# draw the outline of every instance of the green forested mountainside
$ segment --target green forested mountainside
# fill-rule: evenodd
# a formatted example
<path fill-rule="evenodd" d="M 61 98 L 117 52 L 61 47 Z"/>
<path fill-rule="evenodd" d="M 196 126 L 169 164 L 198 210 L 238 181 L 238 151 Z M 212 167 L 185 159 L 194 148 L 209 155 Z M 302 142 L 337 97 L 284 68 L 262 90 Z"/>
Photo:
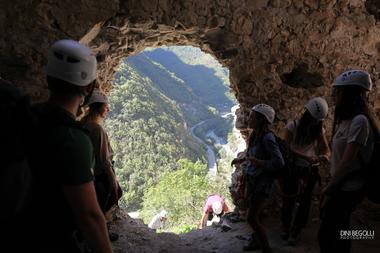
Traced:
<path fill-rule="evenodd" d="M 192 91 L 188 84 L 187 84 L 182 80 L 177 77 L 174 73 L 170 72 L 161 65 L 151 60 L 142 53 L 142 54 L 130 57 L 124 62 L 141 75 L 150 79 L 153 86 L 157 88 L 160 92 L 172 100 L 176 102 L 179 107 L 182 111 L 188 124 L 192 125 L 202 120 L 216 116 L 212 113 L 216 110 L 212 110 L 207 103 L 203 103 Z"/>
<path fill-rule="evenodd" d="M 132 210 L 140 207 L 144 190 L 155 184 L 162 173 L 176 169 L 176 162 L 182 158 L 187 158 L 193 161 L 200 159 L 205 160 L 203 148 L 191 137 L 187 129 L 184 116 L 176 103 L 161 93 L 152 83 L 150 79 L 143 77 L 128 64 L 121 64 L 120 73 L 125 73 L 119 75 L 110 96 L 110 113 L 105 123 L 115 155 L 114 159 L 116 171 L 125 193 L 123 197 L 123 204 Z"/>
<path fill-rule="evenodd" d="M 233 104 L 232 98 L 226 95 L 229 90 L 227 86 L 228 84 L 228 75 L 224 69 L 215 63 L 212 68 L 202 64 L 206 62 L 206 60 L 201 61 L 201 59 L 207 58 L 212 60 L 211 56 L 206 55 L 198 49 L 194 49 L 193 47 L 184 47 L 182 52 L 179 54 L 180 50 L 171 51 L 171 49 L 176 47 L 170 47 L 170 49 L 163 49 L 159 48 L 151 51 L 147 51 L 143 53 L 146 57 L 161 65 L 170 72 L 175 73 L 176 77 L 184 81 L 191 89 L 194 94 L 205 104 L 207 104 L 217 109 L 218 111 L 223 112 L 229 111 Z M 219 77 L 221 76 L 225 77 L 222 79 Z M 210 62 L 208 66 L 212 66 Z M 180 60 L 179 56 L 183 57 Z"/>
<path fill-rule="evenodd" d="M 209 68 L 213 69 L 215 71 L 215 75 L 223 82 L 225 86 L 229 86 L 229 73 L 228 69 L 222 66 L 215 58 L 210 55 L 206 53 L 202 52 L 200 48 L 189 46 L 172 46 L 168 47 L 164 46 L 159 48 L 173 53 L 182 61 L 187 64 L 192 65 L 202 65 Z M 230 92 L 226 95 L 229 96 Z M 231 99 L 234 100 L 234 98 Z M 151 51 L 153 50 L 148 50 Z"/>
<path fill-rule="evenodd" d="M 196 161 L 201 161 L 203 165 L 204 175 L 207 171 L 206 150 L 190 136 L 190 127 L 201 121 L 219 117 L 220 112 L 229 111 L 234 102 L 226 95 L 228 76 L 223 68 L 214 64 L 200 51 L 188 50 L 184 52 L 164 50 L 158 49 L 145 51 L 142 53 L 123 60 L 119 69 L 115 75 L 115 82 L 109 98 L 111 111 L 105 123 L 114 151 L 115 168 L 124 192 L 122 204 L 130 210 L 138 210 L 147 199 L 143 194 L 153 196 L 151 191 L 166 177 L 173 175 L 179 169 L 183 169 L 183 163 L 177 163 L 181 159 L 186 159 L 191 169 Z M 219 78 L 216 73 L 224 75 L 224 79 Z M 195 64 L 205 64 L 208 60 L 207 67 Z M 157 209 L 159 203 L 155 201 Z M 211 190 L 205 187 L 205 191 Z"/>

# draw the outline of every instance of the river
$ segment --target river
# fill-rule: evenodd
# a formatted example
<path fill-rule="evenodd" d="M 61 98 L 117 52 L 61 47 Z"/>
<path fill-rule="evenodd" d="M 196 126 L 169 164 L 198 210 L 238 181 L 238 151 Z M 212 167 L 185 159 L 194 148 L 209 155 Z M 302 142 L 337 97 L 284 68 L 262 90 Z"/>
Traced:
<path fill-rule="evenodd" d="M 231 156 L 236 156 L 237 152 L 241 151 L 245 149 L 245 143 L 241 136 L 239 132 L 234 126 L 233 133 L 239 141 L 238 150 L 239 151 L 233 152 L 231 149 L 230 145 L 228 144 L 226 139 L 218 136 L 215 133 L 216 128 L 210 129 L 207 130 L 206 137 L 214 140 L 215 145 L 219 145 Z M 200 138 L 195 134 L 195 129 L 201 126 L 211 119 L 209 119 L 200 122 L 191 128 L 191 133 L 194 138 L 199 142 L 207 146 L 208 171 L 211 176 L 216 176 L 218 169 L 217 164 L 216 155 L 214 151 L 214 146 L 210 145 Z M 220 117 L 226 118 L 233 114 L 234 118 L 233 124 L 235 124 L 236 117 L 235 115 L 235 111 L 238 107 L 237 105 L 232 107 L 230 113 L 225 113 Z"/>
<path fill-rule="evenodd" d="M 202 121 L 195 125 L 191 128 L 191 133 L 194 138 L 199 142 L 205 145 L 206 145 L 207 149 L 208 168 L 209 173 L 214 176 L 216 176 L 217 172 L 217 168 L 216 157 L 215 153 L 213 149 L 213 146 L 209 145 L 195 134 L 194 130 L 198 127 L 202 125 L 208 121 L 209 120 L 204 120 L 206 121 Z"/>

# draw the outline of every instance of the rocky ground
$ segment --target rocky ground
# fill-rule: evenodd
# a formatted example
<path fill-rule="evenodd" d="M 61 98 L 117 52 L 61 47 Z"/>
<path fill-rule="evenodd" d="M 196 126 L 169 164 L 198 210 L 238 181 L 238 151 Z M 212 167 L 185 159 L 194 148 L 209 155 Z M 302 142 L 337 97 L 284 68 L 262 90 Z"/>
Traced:
<path fill-rule="evenodd" d="M 113 218 L 114 222 L 112 227 L 112 231 L 117 232 L 120 236 L 119 240 L 114 243 L 114 249 L 115 253 L 147 252 L 148 253 L 176 253 L 180 252 L 209 253 L 234 253 L 243 252 L 242 247 L 247 243 L 251 230 L 246 222 L 229 223 L 233 229 L 225 232 L 219 227 L 210 227 L 200 230 L 196 230 L 186 234 L 177 235 L 169 233 L 157 233 L 149 228 L 139 220 L 130 218 L 124 210 L 118 210 Z M 318 211 L 318 203 L 316 200 L 313 204 L 312 213 L 308 228 L 303 230 L 300 241 L 296 246 L 290 246 L 280 238 L 280 225 L 278 215 L 271 215 L 269 209 L 263 220 L 268 230 L 270 242 L 275 252 L 282 253 L 315 253 L 319 252 L 316 235 L 319 226 Z M 379 206 L 374 206 L 367 202 L 364 202 L 361 207 L 353 216 L 352 223 L 352 228 L 362 229 L 375 230 L 375 240 L 359 240 L 353 241 L 353 253 L 365 253 L 379 252 L 380 246 L 380 241 L 378 233 L 380 233 L 380 225 Z"/>

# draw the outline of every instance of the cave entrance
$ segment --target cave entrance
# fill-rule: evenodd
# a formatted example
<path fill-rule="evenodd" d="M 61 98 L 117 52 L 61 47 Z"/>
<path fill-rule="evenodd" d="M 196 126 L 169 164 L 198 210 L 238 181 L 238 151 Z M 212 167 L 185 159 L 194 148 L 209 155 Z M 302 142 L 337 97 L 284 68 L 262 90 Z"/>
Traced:
<path fill-rule="evenodd" d="M 147 48 L 138 54 L 122 59 L 115 75 L 113 88 L 110 94 L 110 113 L 105 125 L 109 134 L 115 153 L 115 167 L 124 192 L 121 205 L 129 211 L 137 211 L 146 223 L 156 214 L 163 210 L 169 212 L 170 218 L 165 226 L 175 232 L 185 232 L 187 228 L 197 226 L 206 197 L 213 192 L 217 192 L 229 199 L 228 186 L 231 173 L 230 161 L 234 158 L 239 148 L 245 147 L 238 131 L 234 130 L 235 112 L 237 103 L 229 89 L 229 71 L 210 55 L 193 46 L 164 46 Z"/>

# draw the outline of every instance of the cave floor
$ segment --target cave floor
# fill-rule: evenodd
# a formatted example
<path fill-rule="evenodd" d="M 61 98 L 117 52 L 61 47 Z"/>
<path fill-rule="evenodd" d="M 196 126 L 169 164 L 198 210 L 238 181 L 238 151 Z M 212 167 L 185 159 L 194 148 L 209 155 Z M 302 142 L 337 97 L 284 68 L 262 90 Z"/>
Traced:
<path fill-rule="evenodd" d="M 148 253 L 176 253 L 181 252 L 204 253 L 232 253 L 244 252 L 242 249 L 247 242 L 251 233 L 251 229 L 246 222 L 229 223 L 232 229 L 224 233 L 221 228 L 209 227 L 199 230 L 195 230 L 186 234 L 177 235 L 169 233 L 156 233 L 145 225 L 139 220 L 130 218 L 129 216 L 119 215 L 112 227 L 113 231 L 119 233 L 120 237 L 118 241 L 114 242 L 114 249 L 115 253 L 147 252 Z M 318 210 L 318 202 L 314 202 L 312 208 L 311 215 L 308 226 L 302 232 L 300 240 L 296 246 L 290 246 L 280 238 L 281 227 L 278 216 L 271 216 L 267 214 L 263 219 L 263 222 L 266 226 L 273 252 L 284 253 L 315 253 L 319 252 L 317 240 L 317 233 L 319 225 Z M 356 240 L 352 241 L 352 253 L 373 252 L 379 252 L 380 244 L 380 240 L 376 238 L 376 232 L 380 230 L 380 220 L 376 219 L 368 223 L 367 214 L 359 211 L 353 215 L 352 224 L 352 228 L 371 229 L 375 229 L 375 239 L 371 240 Z"/>

